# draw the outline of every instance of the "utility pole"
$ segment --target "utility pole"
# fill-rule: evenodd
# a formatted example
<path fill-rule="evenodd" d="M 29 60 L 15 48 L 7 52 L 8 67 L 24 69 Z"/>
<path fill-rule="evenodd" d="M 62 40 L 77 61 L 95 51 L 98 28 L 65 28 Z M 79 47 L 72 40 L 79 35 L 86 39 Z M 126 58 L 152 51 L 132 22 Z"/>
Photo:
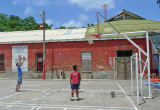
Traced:
<path fill-rule="evenodd" d="M 43 32 L 43 72 L 42 79 L 45 80 L 45 67 L 46 65 L 45 66 L 46 62 L 45 47 L 45 11 L 39 13 L 42 19 L 43 23 L 43 28 L 42 26 Z"/>

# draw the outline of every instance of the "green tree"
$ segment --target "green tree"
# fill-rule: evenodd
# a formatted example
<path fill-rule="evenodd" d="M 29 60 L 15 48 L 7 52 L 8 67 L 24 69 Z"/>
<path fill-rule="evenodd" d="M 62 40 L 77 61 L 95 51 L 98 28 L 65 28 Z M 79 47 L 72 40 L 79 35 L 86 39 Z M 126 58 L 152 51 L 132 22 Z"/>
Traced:
<path fill-rule="evenodd" d="M 159 5 L 160 8 L 160 0 L 157 0 L 157 4 Z"/>
<path fill-rule="evenodd" d="M 0 21 L 7 21 L 8 17 L 7 19 L 8 15 L 0 13 Z"/>
<path fill-rule="evenodd" d="M 6 23 L 8 19 L 8 15 L 0 13 L 0 32 L 6 31 L 5 30 L 5 23 Z"/>
<path fill-rule="evenodd" d="M 76 27 L 68 27 L 68 29 L 76 29 Z"/>
<path fill-rule="evenodd" d="M 94 26 L 93 22 L 92 24 L 90 24 L 88 22 L 87 26 L 89 27 Z"/>
<path fill-rule="evenodd" d="M 24 23 L 23 28 L 25 30 L 38 30 L 40 25 L 41 24 L 36 23 L 36 21 L 33 16 L 28 16 L 30 17 L 25 17 L 22 21 L 23 25 Z"/>
<path fill-rule="evenodd" d="M 59 29 L 66 29 L 66 27 L 62 26 L 60 26 Z"/>
<path fill-rule="evenodd" d="M 11 21 L 20 21 L 23 20 L 19 17 L 14 15 L 10 15 L 9 18 Z"/>
<path fill-rule="evenodd" d="M 0 32 L 7 31 L 17 31 L 32 30 L 40 30 L 40 25 L 42 24 L 37 23 L 33 16 L 25 17 L 27 18 L 21 19 L 20 17 L 13 15 L 9 15 L 9 16 L 5 14 L 0 13 Z M 45 27 L 45 29 L 52 29 L 50 28 L 54 25 L 50 25 L 50 27 L 46 22 Z"/>
<path fill-rule="evenodd" d="M 5 22 L 5 27 L 6 27 L 5 31 L 20 31 L 21 30 L 21 26 L 23 26 L 22 23 L 22 19 L 19 17 L 14 15 L 10 15 L 8 19 L 9 20 Z"/>

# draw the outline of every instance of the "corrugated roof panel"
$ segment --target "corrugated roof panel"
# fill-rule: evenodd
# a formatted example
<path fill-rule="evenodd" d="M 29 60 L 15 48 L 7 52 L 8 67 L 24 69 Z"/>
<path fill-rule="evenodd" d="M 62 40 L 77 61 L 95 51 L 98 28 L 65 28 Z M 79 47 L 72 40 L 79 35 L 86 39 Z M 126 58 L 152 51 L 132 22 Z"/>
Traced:
<path fill-rule="evenodd" d="M 72 30 L 66 30 L 66 35 L 71 35 L 72 34 Z"/>
<path fill-rule="evenodd" d="M 151 31 L 160 30 L 160 22 L 149 20 L 121 20 L 117 21 L 111 21 L 110 24 L 108 22 L 100 23 L 99 26 L 99 34 L 113 34 L 116 32 L 111 30 L 115 30 L 112 27 L 112 26 L 121 33 L 128 32 L 143 31 Z M 97 27 L 95 24 L 94 26 L 88 27 L 86 33 L 86 37 L 90 37 L 93 34 L 97 34 Z M 144 36 L 144 34 L 133 34 L 129 35 L 130 37 L 139 36 Z M 116 36 L 110 36 L 113 37 L 118 37 Z M 107 28 L 109 27 L 112 29 Z"/>
<path fill-rule="evenodd" d="M 0 39 L 1 37 L 0 43 L 2 44 L 3 42 L 7 43 L 5 42 L 25 42 L 29 41 L 30 43 L 30 41 L 34 42 L 38 41 L 43 40 L 43 30 L 34 30 L 32 31 L 23 31 L 7 32 L 0 32 Z M 65 33 L 69 30 L 63 29 L 49 30 L 45 30 L 45 40 L 49 41 L 50 40 L 56 40 L 73 39 L 81 39 L 85 38 L 85 36 L 86 28 L 82 28 L 78 29 L 72 29 L 72 31 L 68 34 Z"/>

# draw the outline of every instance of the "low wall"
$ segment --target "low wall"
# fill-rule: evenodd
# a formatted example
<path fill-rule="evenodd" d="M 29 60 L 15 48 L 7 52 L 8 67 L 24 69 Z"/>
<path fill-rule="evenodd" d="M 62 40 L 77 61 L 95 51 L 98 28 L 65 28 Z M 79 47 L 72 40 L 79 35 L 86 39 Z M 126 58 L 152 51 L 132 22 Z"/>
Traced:
<path fill-rule="evenodd" d="M 81 74 L 81 78 L 84 79 L 113 79 L 113 71 L 94 71 L 92 72 L 82 72 Z M 49 71 L 45 74 L 45 78 L 48 79 L 69 79 L 70 77 L 70 72 L 72 71 Z M 27 72 L 22 72 L 23 74 L 23 78 L 26 79 L 41 79 L 43 74 L 44 73 L 40 72 L 29 71 Z M 9 72 L 1 73 L 0 74 L 0 78 L 17 78 L 17 72 L 7 71 Z"/>

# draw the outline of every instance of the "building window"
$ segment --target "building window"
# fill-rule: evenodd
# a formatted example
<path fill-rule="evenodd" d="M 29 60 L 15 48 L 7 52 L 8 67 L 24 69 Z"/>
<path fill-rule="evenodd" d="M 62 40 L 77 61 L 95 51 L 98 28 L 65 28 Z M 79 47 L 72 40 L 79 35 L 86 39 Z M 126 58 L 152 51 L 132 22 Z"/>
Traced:
<path fill-rule="evenodd" d="M 4 71 L 4 54 L 0 54 L 0 71 Z"/>
<path fill-rule="evenodd" d="M 82 51 L 81 54 L 81 62 L 82 68 L 82 72 L 91 72 L 92 70 L 92 55 L 90 51 Z"/>
<path fill-rule="evenodd" d="M 117 53 L 117 57 L 128 57 L 132 56 L 132 50 L 118 50 Z"/>
<path fill-rule="evenodd" d="M 37 71 L 43 71 L 43 53 L 37 53 L 36 56 L 36 65 Z"/>

